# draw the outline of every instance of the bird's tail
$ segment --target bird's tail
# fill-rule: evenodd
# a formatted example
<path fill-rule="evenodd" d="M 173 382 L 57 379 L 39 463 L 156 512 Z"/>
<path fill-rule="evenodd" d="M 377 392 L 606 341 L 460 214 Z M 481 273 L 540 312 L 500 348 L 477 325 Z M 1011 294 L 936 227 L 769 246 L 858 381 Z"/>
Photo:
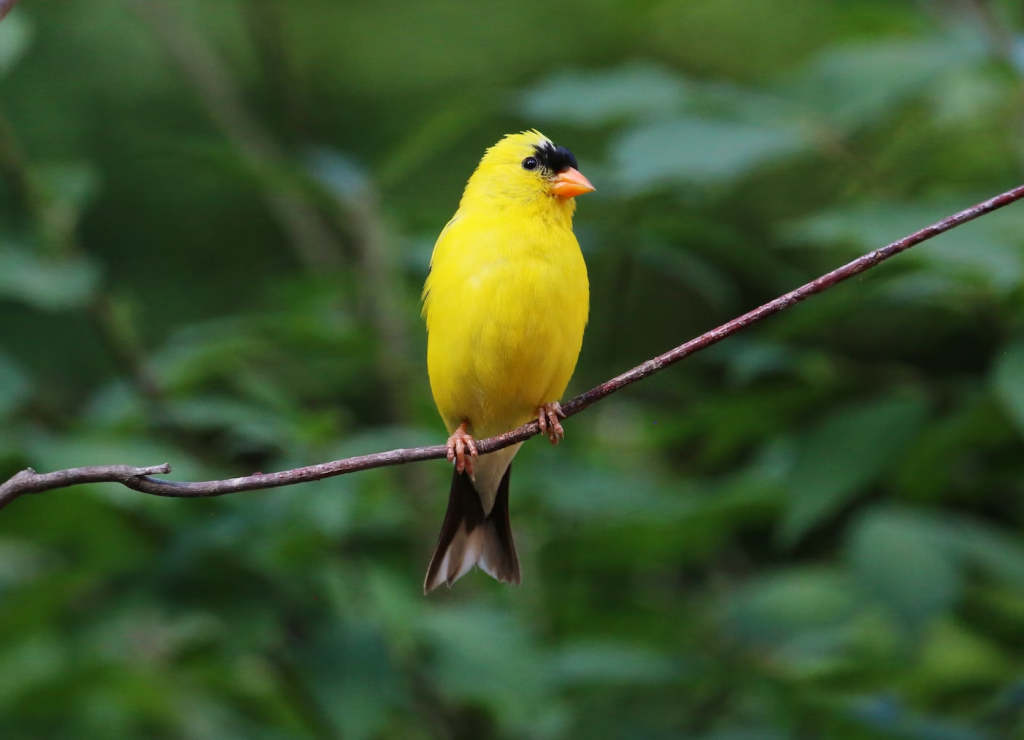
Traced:
<path fill-rule="evenodd" d="M 511 464 L 500 481 L 490 514 L 485 514 L 480 497 L 471 480 L 465 473 L 454 472 L 447 511 L 437 545 L 424 582 L 424 592 L 428 593 L 443 582 L 450 586 L 475 565 L 499 581 L 520 584 L 520 568 L 511 530 L 508 506 Z"/>

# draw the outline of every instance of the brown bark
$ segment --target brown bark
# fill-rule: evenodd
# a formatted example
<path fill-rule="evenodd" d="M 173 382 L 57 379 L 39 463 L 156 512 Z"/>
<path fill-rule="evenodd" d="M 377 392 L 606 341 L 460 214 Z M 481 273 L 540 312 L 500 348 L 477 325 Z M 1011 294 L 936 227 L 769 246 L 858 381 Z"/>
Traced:
<path fill-rule="evenodd" d="M 425 447 L 393 450 L 267 474 L 258 474 L 231 479 L 199 482 L 177 482 L 158 479 L 151 476 L 171 472 L 168 464 L 146 468 L 117 465 L 77 468 L 42 474 L 29 469 L 20 472 L 0 486 L 0 509 L 22 495 L 87 483 L 116 482 L 137 491 L 158 496 L 184 498 L 219 496 L 238 492 L 291 485 L 368 469 L 447 457 L 444 444 Z M 652 375 L 738 332 L 811 296 L 829 289 L 916 245 L 965 223 L 1024 198 L 1023 185 L 955 214 L 855 260 L 620 375 L 580 395 L 562 406 L 566 417 L 571 417 L 596 402 L 629 385 Z M 508 433 L 476 442 L 481 455 L 525 440 L 540 433 L 538 422 L 532 421 Z"/>

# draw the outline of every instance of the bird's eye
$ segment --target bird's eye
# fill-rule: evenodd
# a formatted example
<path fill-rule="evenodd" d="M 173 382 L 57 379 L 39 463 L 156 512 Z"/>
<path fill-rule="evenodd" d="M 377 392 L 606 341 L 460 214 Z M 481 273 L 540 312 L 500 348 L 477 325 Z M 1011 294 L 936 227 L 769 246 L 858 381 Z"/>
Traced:
<path fill-rule="evenodd" d="M 522 167 L 527 170 L 535 170 L 539 164 L 537 158 L 530 156 L 523 160 Z"/>

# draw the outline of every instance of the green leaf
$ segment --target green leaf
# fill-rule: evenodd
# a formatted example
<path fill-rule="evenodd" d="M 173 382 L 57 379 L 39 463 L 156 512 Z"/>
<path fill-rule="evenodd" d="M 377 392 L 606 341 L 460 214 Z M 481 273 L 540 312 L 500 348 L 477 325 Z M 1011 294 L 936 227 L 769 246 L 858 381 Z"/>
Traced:
<path fill-rule="evenodd" d="M 782 636 L 793 634 L 812 627 L 833 626 L 842 623 L 855 613 L 857 606 L 856 601 L 843 574 L 836 570 L 827 568 L 794 568 L 789 570 L 766 575 L 735 592 L 727 602 L 727 611 L 738 634 L 747 639 L 770 642 Z"/>
<path fill-rule="evenodd" d="M 0 707 L 10 712 L 26 694 L 45 686 L 58 679 L 61 674 L 69 670 L 70 655 L 63 648 L 58 638 L 45 626 L 41 625 L 37 631 L 29 634 L 27 639 L 7 646 L 0 653 Z"/>
<path fill-rule="evenodd" d="M 894 396 L 840 408 L 806 434 L 797 452 L 797 458 L 788 483 L 791 494 L 790 504 L 779 529 L 779 538 L 785 545 L 792 545 L 814 526 L 837 511 L 878 479 L 892 461 L 900 455 L 921 428 L 927 415 L 927 405 L 919 396 Z"/>
<path fill-rule="evenodd" d="M 232 441 L 242 446 L 261 445 L 273 446 L 281 440 L 289 437 L 287 420 L 273 411 L 227 397 L 197 395 L 186 400 L 170 402 L 169 408 L 172 418 L 185 429 L 205 431 L 221 430 L 230 432 Z"/>
<path fill-rule="evenodd" d="M 649 475 L 642 486 L 637 486 L 635 478 L 597 463 L 585 465 L 572 461 L 549 461 L 535 463 L 516 473 L 525 490 L 534 493 L 556 485 L 558 491 L 544 497 L 544 504 L 555 516 L 568 518 L 574 521 L 601 522 L 619 525 L 626 524 L 677 521 L 693 510 L 696 501 L 680 492 L 686 485 L 666 486 L 653 475 Z"/>
<path fill-rule="evenodd" d="M 1024 589 L 1024 547 L 1009 536 L 988 525 L 961 517 L 941 524 L 940 537 L 943 544 L 949 551 L 968 563 L 996 578 L 1009 584 L 1018 589 Z"/>
<path fill-rule="evenodd" d="M 947 611 L 958 597 L 961 586 L 960 570 L 956 556 L 941 544 L 932 519 L 906 510 L 883 508 L 875 508 L 862 516 L 851 530 L 848 553 L 854 575 L 867 595 L 883 605 L 909 629 L 916 630 Z"/>
<path fill-rule="evenodd" d="M 52 569 L 56 564 L 44 549 L 33 543 L 4 537 L 0 542 L 0 593 L 13 586 L 31 582 L 47 571 Z"/>
<path fill-rule="evenodd" d="M 57 216 L 66 224 L 70 224 L 77 220 L 78 216 L 89 204 L 96 195 L 100 184 L 100 177 L 96 168 L 84 162 L 73 162 L 69 163 L 50 164 L 36 168 L 40 185 L 61 211 Z"/>
<path fill-rule="evenodd" d="M 612 157 L 618 179 L 628 191 L 643 192 L 671 183 L 717 184 L 737 178 L 765 164 L 801 151 L 808 144 L 797 131 L 791 128 L 776 128 L 745 123 L 688 117 L 665 122 L 640 125 L 629 129 L 612 143 Z"/>
<path fill-rule="evenodd" d="M 1019 338 L 1004 347 L 995 360 L 992 381 L 996 394 L 1021 434 L 1024 434 L 1024 338 Z"/>
<path fill-rule="evenodd" d="M 942 84 L 933 86 L 930 94 L 934 108 L 934 122 L 955 131 L 959 127 L 975 125 L 982 121 L 991 120 L 991 116 L 1000 114 L 1006 100 L 1005 85 L 991 74 L 989 70 L 980 65 L 973 65 L 952 70 L 943 77 Z"/>
<path fill-rule="evenodd" d="M 731 383 L 737 386 L 747 385 L 765 376 L 799 370 L 801 364 L 813 361 L 812 357 L 800 353 L 785 344 L 747 338 L 737 336 L 726 342 L 717 345 L 705 353 L 704 357 L 721 363 L 724 367 Z"/>
<path fill-rule="evenodd" d="M 708 735 L 701 736 L 699 740 L 787 740 L 790 736 L 782 732 L 771 729 L 761 728 L 755 729 L 733 729 L 717 731 Z"/>
<path fill-rule="evenodd" d="M 39 309 L 54 311 L 80 307 L 90 300 L 99 284 L 101 273 L 96 263 L 84 257 L 45 258 L 24 250 L 9 247 L 0 249 L 0 297 L 18 300 Z"/>
<path fill-rule="evenodd" d="M 302 653 L 303 676 L 307 677 L 322 706 L 342 736 L 363 739 L 380 736 L 379 729 L 395 709 L 402 695 L 400 677 L 396 670 L 383 635 L 376 626 L 360 621 L 343 621 L 333 620 L 329 629 L 313 638 L 308 648 Z"/>
<path fill-rule="evenodd" d="M 657 684 L 670 681 L 680 675 L 679 666 L 667 656 L 629 644 L 596 643 L 574 643 L 563 645 L 553 658 L 552 670 L 555 682 L 568 685 L 603 684 L 615 685 L 630 684 Z"/>
<path fill-rule="evenodd" d="M 740 303 L 736 284 L 731 278 L 714 265 L 693 253 L 658 242 L 647 241 L 639 245 L 633 254 L 638 262 L 648 266 L 700 296 L 718 312 L 729 312 Z"/>
<path fill-rule="evenodd" d="M 31 390 L 31 383 L 28 377 L 9 355 L 0 351 L 0 419 L 7 416 L 19 406 L 27 397 Z"/>
<path fill-rule="evenodd" d="M 508 610 L 486 607 L 481 600 L 480 605 L 431 609 L 420 618 L 420 626 L 434 651 L 432 682 L 445 697 L 484 704 L 500 715 L 507 715 L 509 721 L 528 727 L 544 720 L 543 713 L 524 717 L 519 708 L 524 706 L 545 707 L 545 713 L 557 709 L 557 702 L 552 702 L 552 683 L 551 666 L 546 654 L 539 649 L 525 622 L 516 620 Z"/>
<path fill-rule="evenodd" d="M 679 113 L 687 99 L 687 86 L 678 76 L 660 67 L 648 64 L 631 64 L 600 72 L 562 72 L 548 78 L 523 94 L 520 105 L 525 115 L 531 118 L 593 126 L 626 119 L 639 119 Z"/>
<path fill-rule="evenodd" d="M 998 214 L 985 220 L 970 224 L 935 238 L 908 253 L 906 258 L 919 266 L 927 267 L 935 276 L 961 283 L 967 282 L 980 283 L 1001 294 L 1008 293 L 1016 288 L 1024 277 L 1024 260 L 1017 244 L 1021 221 L 1013 215 Z M 785 231 L 789 237 L 802 244 L 816 246 L 853 245 L 861 252 L 876 249 L 937 221 L 962 206 L 920 203 L 895 204 L 891 203 L 866 203 L 843 210 L 825 212 L 788 227 Z"/>
<path fill-rule="evenodd" d="M 985 686 L 1000 681 L 1010 669 L 1011 655 L 1004 655 L 994 640 L 961 622 L 953 620 L 941 620 L 930 630 L 923 646 L 917 671 L 920 682 L 931 690 L 961 690 L 970 685 Z"/>
<path fill-rule="evenodd" d="M 34 28 L 28 17 L 20 10 L 16 8 L 7 15 L 0 24 L 0 77 L 12 70 L 24 55 L 31 45 L 34 34 Z"/>
<path fill-rule="evenodd" d="M 882 735 L 872 734 L 867 737 L 897 738 L 911 740 L 993 740 L 994 736 L 983 730 L 978 730 L 957 723 L 907 711 L 899 697 L 887 694 L 859 699 L 851 705 L 852 716 L 863 724 L 880 731 Z"/>
<path fill-rule="evenodd" d="M 773 658 L 798 671 L 811 672 L 827 667 L 842 655 L 855 635 L 854 627 L 860 612 L 860 604 L 845 574 L 834 568 L 796 568 L 760 576 L 728 595 L 723 604 L 724 623 L 733 636 L 757 649 L 770 650 Z"/>
<path fill-rule="evenodd" d="M 907 234 L 938 220 L 949 213 L 943 206 L 917 203 L 897 204 L 890 202 L 869 202 L 840 209 L 824 211 L 798 222 L 789 224 L 784 231 L 784 235 L 803 246 L 833 247 L 837 245 L 852 246 L 861 251 L 878 248 Z"/>
<path fill-rule="evenodd" d="M 351 157 L 332 149 L 316 148 L 307 153 L 306 162 L 311 176 L 334 194 L 344 200 L 366 196 L 371 185 L 368 175 L 364 168 Z"/>
<path fill-rule="evenodd" d="M 931 40 L 882 40 L 830 49 L 809 63 L 803 70 L 780 85 L 779 92 L 787 98 L 838 125 L 850 127 L 873 123 L 888 115 L 904 100 L 927 93 L 931 86 L 942 79 L 941 74 L 980 57 L 984 50 L 973 40 L 965 36 Z"/>

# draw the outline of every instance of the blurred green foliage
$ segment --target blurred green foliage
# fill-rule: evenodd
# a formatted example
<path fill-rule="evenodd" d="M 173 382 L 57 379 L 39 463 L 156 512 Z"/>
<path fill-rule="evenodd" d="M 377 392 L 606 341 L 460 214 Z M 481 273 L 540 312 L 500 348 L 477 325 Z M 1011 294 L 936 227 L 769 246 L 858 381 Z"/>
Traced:
<path fill-rule="evenodd" d="M 1021 181 L 1024 171 L 1024 43 L 1019 5 L 1009 0 L 663 0 L 544 3 L 402 2 L 97 0 L 89 3 L 25 2 L 0 25 L 0 474 L 104 463 L 173 464 L 176 479 L 202 479 L 268 471 L 444 438 L 427 386 L 418 298 L 431 247 L 483 150 L 505 133 L 535 126 L 573 150 L 599 191 L 580 200 L 576 226 L 591 270 L 593 312 L 573 390 L 583 390 L 848 260 Z M 600 738 L 983 740 L 1024 736 L 1024 210 L 1017 205 L 946 235 L 598 405 L 570 421 L 559 449 L 533 441 L 517 457 L 512 509 L 525 576 L 521 588 L 502 587 L 477 573 L 426 599 L 419 587 L 444 512 L 449 469 L 441 462 L 361 473 L 308 485 L 206 501 L 158 500 L 114 486 L 88 486 L 23 499 L 0 514 L 0 737 L 7 739 Z"/>

